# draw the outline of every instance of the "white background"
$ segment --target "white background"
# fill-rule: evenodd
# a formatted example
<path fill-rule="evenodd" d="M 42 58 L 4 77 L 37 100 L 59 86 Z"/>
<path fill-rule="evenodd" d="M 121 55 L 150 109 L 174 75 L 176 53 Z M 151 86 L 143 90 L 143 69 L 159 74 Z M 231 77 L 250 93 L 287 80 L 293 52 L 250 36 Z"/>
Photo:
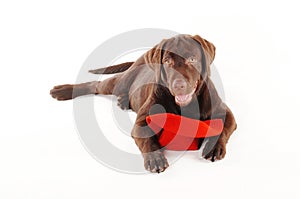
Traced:
<path fill-rule="evenodd" d="M 157 1 L 81 1 L 12 1 L 0 2 L 0 64 L 1 68 L 0 89 L 1 93 L 0 114 L 1 119 L 0 144 L 0 198 L 126 198 L 255 198 L 299 198 L 299 120 L 300 103 L 299 84 L 299 20 L 297 1 L 222 1 L 211 3 L 196 1 L 169 2 Z M 82 145 L 77 134 L 73 120 L 72 102 L 57 102 L 50 97 L 49 91 L 54 85 L 64 83 L 73 83 L 82 64 L 86 58 L 98 45 L 115 35 L 130 30 L 149 27 L 168 29 L 187 34 L 198 34 L 214 43 L 217 48 L 215 63 L 222 78 L 226 96 L 226 103 L 232 108 L 238 123 L 238 128 L 229 141 L 225 159 L 214 164 L 199 160 L 196 153 L 188 153 L 162 174 L 134 175 L 119 173 L 104 166 L 91 157 Z M 111 104 L 110 100 L 97 98 L 100 108 Z M 134 142 L 130 140 L 128 145 L 134 148 Z M 108 109 L 105 116 L 111 115 Z M 114 126 L 113 119 L 110 124 Z"/>

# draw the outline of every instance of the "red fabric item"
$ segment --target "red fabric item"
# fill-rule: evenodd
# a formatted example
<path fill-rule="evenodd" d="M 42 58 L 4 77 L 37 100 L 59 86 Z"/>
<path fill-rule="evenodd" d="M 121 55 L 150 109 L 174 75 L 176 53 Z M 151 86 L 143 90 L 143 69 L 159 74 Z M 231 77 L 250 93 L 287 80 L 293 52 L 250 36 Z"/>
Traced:
<path fill-rule="evenodd" d="M 181 116 L 169 113 L 162 113 L 158 114 L 150 115 L 146 117 L 146 121 L 148 125 L 159 137 L 159 141 L 161 145 L 167 149 L 172 150 L 197 150 L 198 146 L 199 138 L 203 138 L 208 137 L 220 135 L 223 129 L 223 122 L 221 119 L 217 119 L 202 121 Z M 161 132 L 162 128 L 164 130 Z"/>

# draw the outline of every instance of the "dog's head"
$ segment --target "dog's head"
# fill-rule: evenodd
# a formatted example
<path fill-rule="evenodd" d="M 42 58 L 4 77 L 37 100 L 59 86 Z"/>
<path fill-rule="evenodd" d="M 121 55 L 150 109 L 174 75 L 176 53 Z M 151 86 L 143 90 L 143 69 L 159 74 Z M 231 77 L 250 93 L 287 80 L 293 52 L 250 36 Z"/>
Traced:
<path fill-rule="evenodd" d="M 210 64 L 212 63 L 215 56 L 215 48 L 213 44 L 197 35 L 196 36 L 184 35 L 179 35 L 169 39 L 164 40 L 146 53 L 144 57 L 148 65 L 156 72 L 156 80 L 158 84 L 162 84 L 166 86 L 174 97 L 176 103 L 180 106 L 186 106 L 192 101 L 194 94 L 198 93 L 203 83 L 210 75 Z"/>

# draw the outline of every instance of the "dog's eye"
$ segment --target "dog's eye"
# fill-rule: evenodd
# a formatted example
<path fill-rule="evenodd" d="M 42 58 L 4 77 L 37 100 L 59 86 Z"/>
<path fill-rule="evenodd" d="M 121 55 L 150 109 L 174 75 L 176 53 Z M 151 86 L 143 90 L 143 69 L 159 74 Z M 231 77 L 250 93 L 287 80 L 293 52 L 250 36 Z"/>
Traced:
<path fill-rule="evenodd" d="M 169 65 L 173 64 L 172 63 L 172 60 L 169 58 L 168 58 L 164 60 L 164 64 Z"/>
<path fill-rule="evenodd" d="M 190 59 L 189 57 L 187 61 L 190 63 L 196 63 L 197 61 L 198 60 L 194 57 L 190 57 Z"/>

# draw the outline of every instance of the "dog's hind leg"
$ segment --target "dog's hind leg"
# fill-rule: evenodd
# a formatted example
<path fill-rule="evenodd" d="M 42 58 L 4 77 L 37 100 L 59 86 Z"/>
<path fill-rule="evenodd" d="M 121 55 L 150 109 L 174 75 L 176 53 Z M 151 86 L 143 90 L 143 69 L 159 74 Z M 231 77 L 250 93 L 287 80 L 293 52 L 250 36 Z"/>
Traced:
<path fill-rule="evenodd" d="M 97 81 L 89 82 L 78 84 L 67 84 L 55 86 L 50 92 L 53 98 L 57 99 L 58 100 L 68 100 L 73 99 L 80 96 L 94 94 L 98 94 L 109 95 L 113 94 L 113 91 L 117 81 L 118 81 L 118 75 L 116 75 L 103 81 Z"/>

